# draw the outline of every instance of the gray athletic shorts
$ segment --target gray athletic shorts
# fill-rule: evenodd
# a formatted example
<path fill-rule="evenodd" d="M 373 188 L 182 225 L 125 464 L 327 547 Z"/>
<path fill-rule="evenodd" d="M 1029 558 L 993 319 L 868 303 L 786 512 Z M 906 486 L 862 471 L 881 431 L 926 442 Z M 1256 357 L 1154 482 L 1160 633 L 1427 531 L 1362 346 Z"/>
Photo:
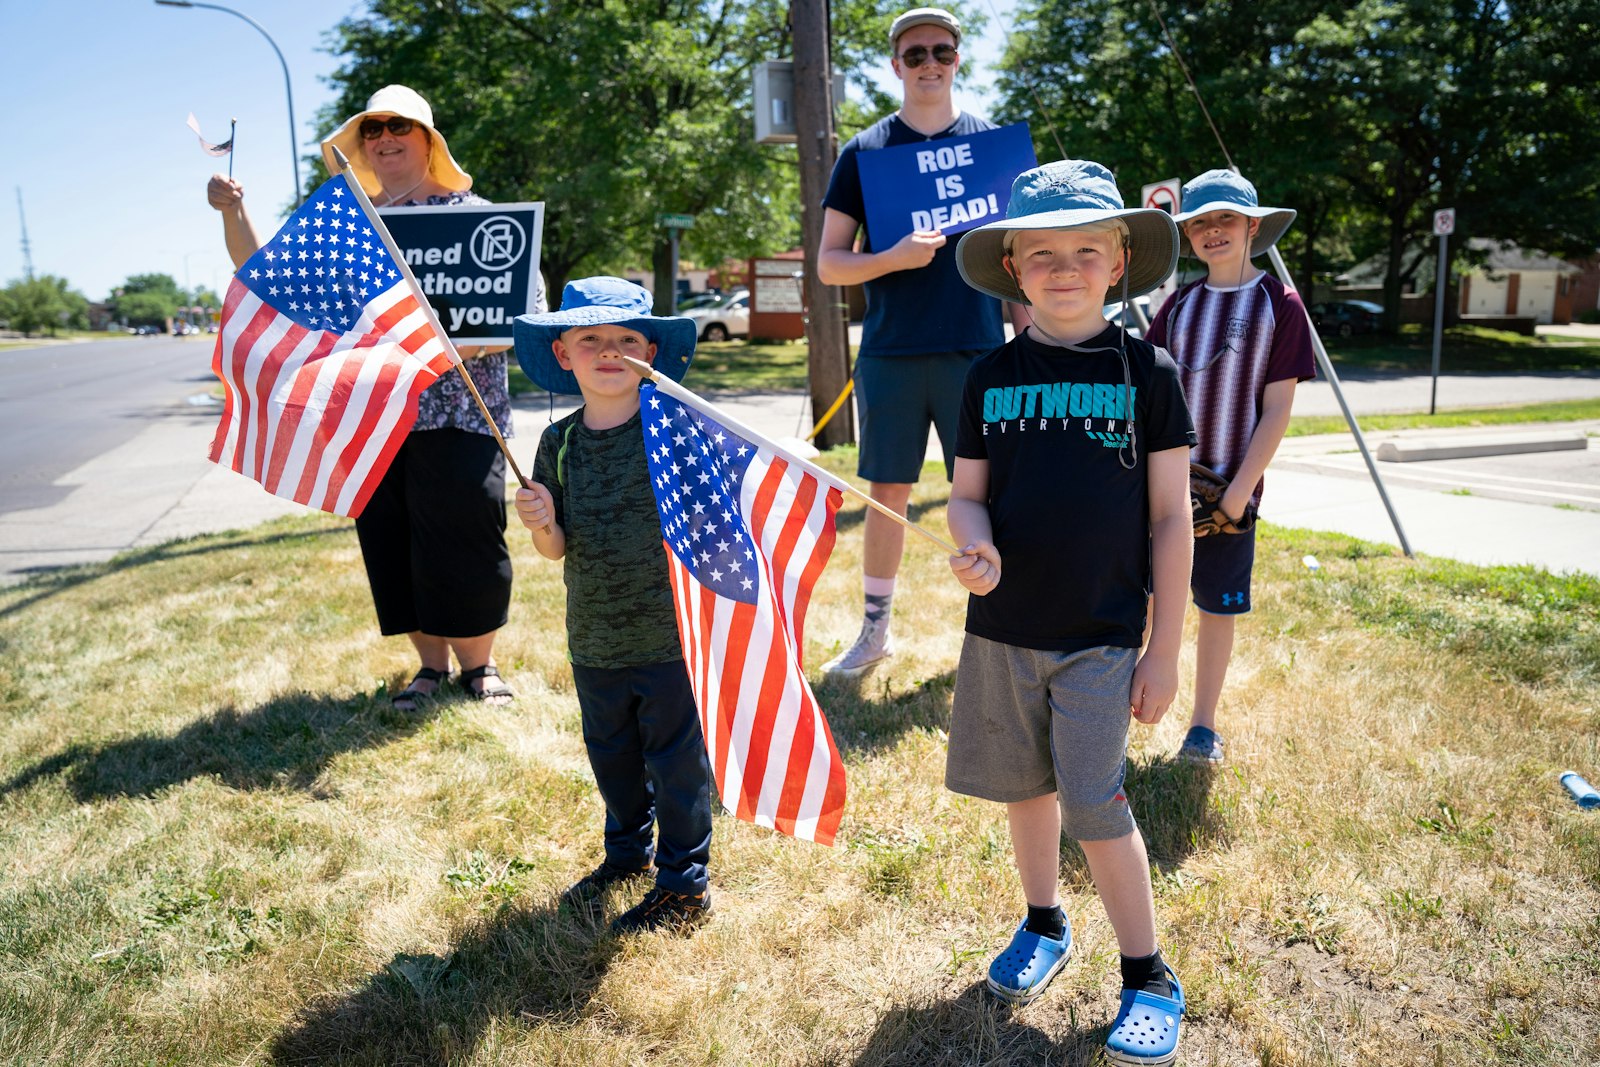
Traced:
<path fill-rule="evenodd" d="M 967 634 L 959 661 L 947 755 L 946 787 L 955 792 L 1007 804 L 1057 793 L 1062 813 L 1064 833 L 1076 840 L 1111 840 L 1136 829 L 1123 789 L 1126 744 L 1130 717 L 1130 688 L 1139 650 L 1105 646 L 1070 653 L 1032 650 Z"/>
<path fill-rule="evenodd" d="M 918 482 L 927 449 L 930 424 L 937 430 L 945 460 L 947 479 L 952 476 L 956 433 L 962 392 L 967 371 L 978 352 L 951 352 L 904 356 L 870 356 L 857 360 L 854 376 L 861 425 L 857 475 L 871 482 L 911 484 Z"/>

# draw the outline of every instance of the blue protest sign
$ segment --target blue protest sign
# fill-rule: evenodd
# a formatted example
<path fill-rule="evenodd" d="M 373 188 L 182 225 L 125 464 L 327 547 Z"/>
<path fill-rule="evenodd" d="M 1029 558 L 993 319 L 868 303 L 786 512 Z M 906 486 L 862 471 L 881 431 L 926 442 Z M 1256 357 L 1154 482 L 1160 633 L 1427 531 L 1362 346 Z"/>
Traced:
<path fill-rule="evenodd" d="M 484 205 L 433 205 L 385 209 L 379 212 L 449 337 L 456 342 L 478 345 L 511 345 L 513 319 L 532 310 L 536 299 L 543 212 L 543 202 Z"/>
<path fill-rule="evenodd" d="M 1037 165 L 1027 123 L 1018 123 L 964 137 L 954 137 L 863 152 L 857 156 L 867 218 L 866 225 L 871 248 L 880 252 L 914 230 L 939 230 L 950 236 L 1002 217 L 1014 178 Z"/>

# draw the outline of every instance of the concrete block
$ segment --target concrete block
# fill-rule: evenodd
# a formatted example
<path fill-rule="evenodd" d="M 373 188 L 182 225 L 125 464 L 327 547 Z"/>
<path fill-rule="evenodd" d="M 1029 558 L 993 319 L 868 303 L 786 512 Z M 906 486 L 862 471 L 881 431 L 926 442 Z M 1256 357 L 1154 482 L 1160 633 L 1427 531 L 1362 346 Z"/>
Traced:
<path fill-rule="evenodd" d="M 1546 430 L 1535 433 L 1510 433 L 1493 435 L 1403 439 L 1384 441 L 1375 450 L 1376 459 L 1387 462 L 1408 462 L 1426 460 L 1440 460 L 1539 452 L 1588 449 L 1588 438 L 1581 430 Z"/>

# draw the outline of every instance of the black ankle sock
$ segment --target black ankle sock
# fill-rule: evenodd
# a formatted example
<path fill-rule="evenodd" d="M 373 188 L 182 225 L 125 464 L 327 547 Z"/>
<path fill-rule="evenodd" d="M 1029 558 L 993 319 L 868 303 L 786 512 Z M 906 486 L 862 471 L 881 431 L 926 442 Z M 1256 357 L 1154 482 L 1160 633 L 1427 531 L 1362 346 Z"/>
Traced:
<path fill-rule="evenodd" d="M 1145 957 L 1131 957 L 1123 955 L 1119 958 L 1123 988 L 1147 992 L 1164 997 L 1171 997 L 1172 991 L 1166 972 L 1166 966 L 1159 951 Z"/>
<path fill-rule="evenodd" d="M 1065 916 L 1059 904 L 1046 907 L 1028 906 L 1028 917 L 1024 928 L 1029 932 L 1059 940 L 1063 937 L 1065 930 Z"/>

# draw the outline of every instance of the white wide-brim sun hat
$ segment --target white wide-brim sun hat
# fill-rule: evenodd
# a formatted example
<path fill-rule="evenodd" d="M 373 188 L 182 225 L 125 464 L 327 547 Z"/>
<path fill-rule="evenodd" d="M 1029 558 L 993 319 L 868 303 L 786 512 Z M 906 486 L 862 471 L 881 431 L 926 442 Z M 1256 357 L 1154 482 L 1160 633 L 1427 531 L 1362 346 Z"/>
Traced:
<path fill-rule="evenodd" d="M 1007 235 L 1021 230 L 1059 230 L 1117 219 L 1127 227 L 1129 265 L 1125 282 L 1128 299 L 1156 289 L 1172 272 L 1177 262 L 1178 232 L 1168 212 L 1151 208 L 1126 208 L 1111 172 L 1099 163 L 1083 160 L 1065 160 L 1046 164 L 1021 174 L 1013 183 L 1005 218 L 965 233 L 957 246 L 957 266 L 964 280 L 979 291 L 1018 304 L 1030 303 L 1002 262 Z M 1115 298 L 1122 298 L 1122 284 L 1118 284 Z"/>
<path fill-rule="evenodd" d="M 1180 251 L 1186 256 L 1193 256 L 1194 252 L 1182 226 L 1185 221 L 1210 212 L 1226 210 L 1261 221 L 1250 247 L 1251 257 L 1265 254 L 1287 231 L 1298 213 L 1293 209 L 1260 205 L 1254 185 L 1242 176 L 1226 169 L 1216 169 L 1202 173 L 1182 187 L 1180 205 L 1182 209 L 1173 219 L 1179 225 Z"/>
<path fill-rule="evenodd" d="M 359 127 L 363 120 L 374 115 L 391 115 L 411 119 L 426 128 L 431 138 L 428 176 L 444 188 L 458 193 L 470 190 L 473 180 L 454 159 L 444 138 L 433 125 L 433 113 L 427 101 L 413 89 L 402 85 L 387 85 L 371 95 L 364 110 L 352 116 L 321 142 L 323 157 L 330 174 L 340 174 L 332 149 L 337 146 L 350 161 L 351 168 L 369 197 L 382 194 L 382 186 L 365 153 Z"/>

